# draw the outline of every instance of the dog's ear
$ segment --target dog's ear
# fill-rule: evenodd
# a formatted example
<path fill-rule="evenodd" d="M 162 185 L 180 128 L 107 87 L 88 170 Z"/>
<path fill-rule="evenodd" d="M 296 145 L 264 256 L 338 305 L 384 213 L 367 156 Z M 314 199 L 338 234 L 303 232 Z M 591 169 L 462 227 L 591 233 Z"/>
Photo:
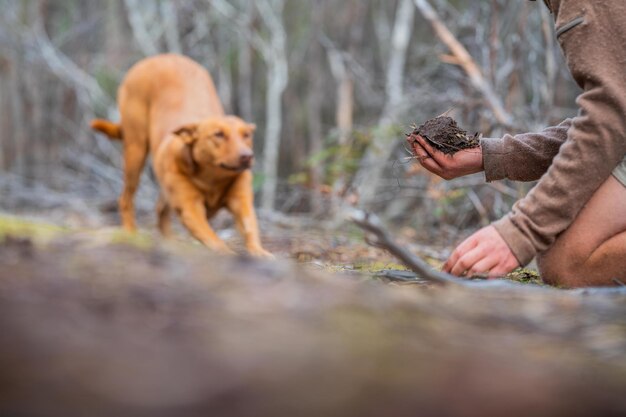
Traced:
<path fill-rule="evenodd" d="M 198 133 L 198 124 L 189 124 L 178 128 L 173 133 L 178 136 L 183 140 L 185 144 L 189 145 L 196 141 Z"/>
<path fill-rule="evenodd" d="M 173 132 L 174 134 L 182 139 L 185 145 L 182 148 L 177 158 L 179 166 L 185 174 L 190 175 L 196 174 L 199 168 L 194 158 L 193 153 L 194 145 L 197 139 L 198 128 L 196 124 L 191 124 L 179 128 Z"/>
<path fill-rule="evenodd" d="M 257 125 L 255 124 L 248 124 L 249 129 L 254 133 L 257 129 Z"/>

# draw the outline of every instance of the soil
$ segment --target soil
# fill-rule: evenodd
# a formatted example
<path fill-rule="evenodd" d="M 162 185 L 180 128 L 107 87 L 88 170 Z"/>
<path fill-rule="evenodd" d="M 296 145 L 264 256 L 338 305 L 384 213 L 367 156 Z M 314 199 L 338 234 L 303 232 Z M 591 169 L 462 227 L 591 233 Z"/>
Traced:
<path fill-rule="evenodd" d="M 441 116 L 430 120 L 413 130 L 409 137 L 414 139 L 415 136 L 420 136 L 428 141 L 432 146 L 446 154 L 453 154 L 461 150 L 475 148 L 479 146 L 479 140 L 480 136 L 477 132 L 474 136 L 468 136 L 467 132 L 461 129 L 453 118 L 446 116 Z"/>
<path fill-rule="evenodd" d="M 403 416 L 563 416 L 622 415 L 626 408 L 626 295 L 585 294 L 530 286 L 496 286 L 491 289 L 388 285 L 362 277 L 305 268 L 286 261 L 260 262 L 244 258 L 215 257 L 199 246 L 171 246 L 97 242 L 82 235 L 64 234 L 43 245 L 26 238 L 4 238 L 0 252 L 0 415 L 40 416 L 227 416 Z"/>

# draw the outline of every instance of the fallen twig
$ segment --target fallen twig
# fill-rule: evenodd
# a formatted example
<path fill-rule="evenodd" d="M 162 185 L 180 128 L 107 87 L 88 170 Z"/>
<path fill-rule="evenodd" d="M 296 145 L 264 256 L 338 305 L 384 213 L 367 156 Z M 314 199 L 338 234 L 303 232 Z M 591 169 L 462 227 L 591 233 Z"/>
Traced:
<path fill-rule="evenodd" d="M 424 261 L 397 244 L 385 229 L 377 216 L 361 211 L 356 211 L 351 217 L 353 222 L 362 229 L 371 235 L 365 238 L 372 245 L 386 250 L 397 258 L 418 275 L 418 277 L 436 284 L 445 285 L 451 285 L 496 290 L 519 291 L 536 291 L 543 292 L 551 290 L 556 291 L 563 291 L 558 289 L 519 284 L 501 280 L 475 281 L 465 281 L 447 273 L 434 270 Z M 565 291 L 566 293 L 586 296 L 591 295 L 609 295 L 626 296 L 626 285 L 615 288 L 585 288 Z M 616 284 L 623 284 L 620 280 L 615 280 Z"/>
<path fill-rule="evenodd" d="M 378 217 L 374 215 L 360 211 L 358 211 L 352 215 L 352 221 L 363 230 L 370 234 L 373 238 L 367 237 L 368 243 L 386 250 L 401 261 L 421 278 L 440 285 L 466 285 L 463 281 L 449 274 L 434 270 L 424 261 L 397 244 L 394 240 L 384 228 Z"/>

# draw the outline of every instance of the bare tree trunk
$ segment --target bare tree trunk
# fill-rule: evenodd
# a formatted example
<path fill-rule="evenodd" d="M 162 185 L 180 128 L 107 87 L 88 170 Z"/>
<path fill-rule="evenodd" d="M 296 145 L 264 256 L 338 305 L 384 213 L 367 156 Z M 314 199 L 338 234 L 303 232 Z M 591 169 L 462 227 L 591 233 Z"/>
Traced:
<path fill-rule="evenodd" d="M 45 96 L 46 92 L 45 85 L 47 80 L 40 74 L 36 67 L 30 66 L 20 73 L 20 77 L 23 83 L 23 87 L 22 94 L 24 95 L 27 106 L 28 119 L 23 121 L 28 125 L 26 137 L 21 145 L 24 152 L 24 162 L 23 175 L 30 179 L 38 179 L 41 167 L 45 159 L 44 145 L 42 135 L 44 120 Z M 24 2 L 26 23 L 49 21 L 50 16 L 46 1 L 36 1 Z M 53 140 L 53 138 L 46 138 L 46 140 Z"/>
<path fill-rule="evenodd" d="M 496 82 L 496 74 L 498 63 L 498 51 L 500 50 L 501 44 L 499 37 L 500 17 L 500 0 L 491 0 L 491 7 L 490 14 L 491 12 L 489 42 L 489 79 L 494 86 Z"/>
<path fill-rule="evenodd" d="M 262 55 L 267 67 L 266 120 L 265 140 L 263 150 L 262 166 L 264 177 L 261 199 L 261 206 L 264 210 L 273 211 L 277 192 L 279 152 L 282 127 L 282 98 L 289 82 L 287 53 L 286 30 L 282 20 L 285 0 L 261 0 L 254 3 L 263 23 L 269 34 L 269 40 L 266 40 L 259 32 L 248 32 L 249 22 L 241 18 L 242 12 L 224 0 L 215 0 L 212 4 L 216 11 L 233 23 L 236 31 L 241 35 L 246 37 L 249 41 Z"/>
<path fill-rule="evenodd" d="M 246 121 L 254 121 L 253 106 L 253 90 L 252 86 L 253 78 L 253 74 L 252 50 L 249 41 L 241 32 L 238 36 L 238 91 L 238 109 L 240 114 Z M 245 26 L 244 30 L 252 32 L 251 26 L 254 10 L 254 3 L 246 0 L 244 7 L 246 8 L 245 19 Z"/>
<path fill-rule="evenodd" d="M 411 0 L 401 0 L 396 12 L 391 41 L 391 49 L 386 78 L 386 102 L 382 116 L 379 121 L 379 126 L 372 142 L 361 162 L 361 166 L 353 184 L 360 197 L 360 203 L 365 206 L 373 202 L 376 196 L 376 190 L 388 160 L 395 147 L 389 143 L 389 130 L 399 110 L 404 98 L 403 88 L 407 53 L 414 20 L 414 7 Z"/>
<path fill-rule="evenodd" d="M 310 85 L 310 91 L 307 106 L 306 105 L 307 113 L 309 140 L 309 155 L 314 156 L 319 155 L 323 148 L 324 134 L 323 135 L 322 115 L 324 87 L 324 83 L 322 66 L 323 58 L 323 49 L 320 40 L 322 33 L 322 28 L 324 13 L 324 0 L 316 0 L 312 2 L 312 18 L 311 41 L 308 70 L 308 74 Z M 309 167 L 310 186 L 312 191 L 311 206 L 313 214 L 316 216 L 322 214 L 323 207 L 321 195 L 319 191 L 322 180 L 322 175 L 324 168 L 318 164 L 314 164 Z"/>
<path fill-rule="evenodd" d="M 335 118 L 338 131 L 338 144 L 344 147 L 348 142 L 353 129 L 354 97 L 354 81 L 351 74 L 346 65 L 342 52 L 336 49 L 333 45 L 329 45 L 327 54 L 332 73 L 337 83 L 336 110 Z"/>
<path fill-rule="evenodd" d="M 340 53 L 335 51 L 330 54 L 333 59 L 335 77 L 338 81 L 338 87 L 336 113 L 335 115 L 338 133 L 338 143 L 340 149 L 339 158 L 350 142 L 354 127 L 354 81 L 353 76 L 346 66 L 343 58 Z M 332 210 L 333 215 L 337 215 L 336 210 L 342 206 L 342 198 L 347 190 L 348 177 L 347 173 L 343 172 L 335 179 L 331 192 Z"/>
<path fill-rule="evenodd" d="M 7 147 L 8 137 L 10 136 L 9 127 L 11 123 L 10 120 L 10 112 L 6 111 L 6 110 L 10 108 L 10 95 L 8 91 L 9 87 L 9 73 L 10 63 L 4 55 L 0 54 L 0 109 L 4 109 L 4 111 L 0 112 L 0 172 L 3 172 L 7 170 Z"/>
<path fill-rule="evenodd" d="M 27 137 L 25 161 L 26 168 L 25 173 L 28 177 L 33 178 L 49 180 L 45 175 L 41 175 L 45 165 L 47 152 L 45 153 L 46 143 L 55 139 L 52 137 L 47 137 L 50 133 L 44 136 L 45 129 L 44 110 L 46 106 L 45 97 L 47 92 L 45 85 L 46 77 L 42 77 L 35 69 L 30 69 L 22 75 L 25 79 L 26 93 L 29 104 L 31 109 L 28 122 L 29 126 L 29 133 Z M 52 128 L 46 130 L 52 132 Z"/>
<path fill-rule="evenodd" d="M 232 70 L 229 56 L 231 43 L 230 34 L 226 32 L 226 28 L 220 28 L 217 33 L 217 39 L 216 58 L 221 57 L 217 70 L 217 87 L 219 96 L 223 104 L 225 112 L 229 114 L 233 112 L 233 99 L 232 86 L 233 82 L 232 77 Z"/>
<path fill-rule="evenodd" d="M 554 105 L 556 96 L 554 91 L 556 91 L 555 87 L 557 76 L 557 64 L 555 58 L 555 40 L 552 31 L 552 18 L 548 9 L 542 6 L 541 11 L 541 24 L 542 32 L 546 48 L 544 56 L 546 60 L 545 69 L 546 75 L 544 84 L 541 86 L 544 108 L 552 109 Z M 547 122 L 550 123 L 549 119 Z"/>
<path fill-rule="evenodd" d="M 262 192 L 261 206 L 264 210 L 273 211 L 276 197 L 278 180 L 278 161 L 282 124 L 282 100 L 283 94 L 288 84 L 288 64 L 286 54 L 286 35 L 284 26 L 282 22 L 282 14 L 284 7 L 284 0 L 264 0 L 256 3 L 257 7 L 264 22 L 270 32 L 270 43 L 264 55 L 268 68 L 268 87 L 266 101 L 266 128 L 263 161 L 263 167 L 265 179 Z"/>
<path fill-rule="evenodd" d="M 278 180 L 278 159 L 282 126 L 282 96 L 285 89 L 287 78 L 285 61 L 270 65 L 270 70 L 268 76 L 268 90 L 266 100 L 267 110 L 266 119 L 266 128 L 263 161 L 263 165 L 265 181 L 263 185 L 263 190 L 261 206 L 264 210 L 270 211 L 274 209 Z"/>
<path fill-rule="evenodd" d="M 18 50 L 12 50 L 11 57 L 11 67 L 9 79 L 9 86 L 11 106 L 12 138 L 11 144 L 12 152 L 11 170 L 22 176 L 25 175 L 25 163 L 24 159 L 25 153 L 25 147 L 27 139 L 24 112 L 24 106 L 22 82 L 20 71 L 24 64 L 24 55 Z"/>
<path fill-rule="evenodd" d="M 386 117 L 390 118 L 396 113 L 404 98 L 404 79 L 407 54 L 413 28 L 414 18 L 414 8 L 409 0 L 402 0 L 399 5 L 396 15 L 391 42 L 391 54 L 389 58 L 389 65 L 386 79 L 387 107 L 384 111 Z"/>
<path fill-rule="evenodd" d="M 348 71 L 345 71 L 340 80 L 338 94 L 338 102 L 336 115 L 336 119 L 339 132 L 339 142 L 340 146 L 344 146 L 348 143 L 353 130 L 354 122 L 354 81 L 351 75 Z"/>

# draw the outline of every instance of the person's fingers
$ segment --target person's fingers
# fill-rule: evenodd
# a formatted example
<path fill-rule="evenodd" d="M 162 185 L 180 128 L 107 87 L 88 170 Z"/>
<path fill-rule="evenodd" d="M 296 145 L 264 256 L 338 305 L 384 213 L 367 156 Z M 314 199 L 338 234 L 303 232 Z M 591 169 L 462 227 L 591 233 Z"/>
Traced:
<path fill-rule="evenodd" d="M 486 271 L 488 278 L 495 278 L 502 277 L 519 267 L 519 262 L 511 251 L 506 243 L 492 225 L 475 233 L 458 246 L 443 267 L 443 271 L 459 276 L 465 273 L 468 275 L 484 274 Z"/>
<path fill-rule="evenodd" d="M 506 259 L 500 262 L 494 267 L 489 271 L 489 278 L 500 278 L 505 276 L 513 271 L 519 267 L 519 264 L 516 259 Z"/>
<path fill-rule="evenodd" d="M 438 164 L 424 148 L 420 144 L 416 142 L 413 146 L 414 153 L 420 164 L 429 171 L 434 173 L 438 175 L 441 173 L 441 168 Z"/>
<path fill-rule="evenodd" d="M 430 159 L 431 157 L 426 151 L 419 143 L 415 142 L 413 145 L 413 150 L 415 155 L 421 163 L 423 161 L 427 159 Z"/>
<path fill-rule="evenodd" d="M 458 262 L 461 257 L 478 245 L 478 241 L 472 236 L 459 245 L 453 252 L 442 268 L 444 272 L 451 273 L 452 269 Z"/>
<path fill-rule="evenodd" d="M 474 264 L 469 270 L 467 274 L 469 277 L 474 276 L 487 274 L 488 277 L 492 278 L 492 272 L 498 265 L 498 259 L 492 256 L 487 256 Z"/>
<path fill-rule="evenodd" d="M 442 268 L 442 271 L 447 273 L 451 273 L 452 268 L 456 263 L 460 257 L 461 255 L 459 248 L 456 248 L 444 264 Z"/>
<path fill-rule="evenodd" d="M 471 271 L 476 264 L 484 259 L 487 255 L 482 248 L 479 246 L 462 255 L 458 260 L 455 265 L 452 266 L 451 273 L 453 275 L 459 276 L 468 275 L 469 277 L 468 271 Z"/>
<path fill-rule="evenodd" d="M 436 175 L 441 177 L 443 172 L 442 168 L 437 164 L 437 162 L 430 158 L 426 159 L 421 163 L 424 168 L 430 172 Z"/>
<path fill-rule="evenodd" d="M 490 270 L 488 273 L 488 278 L 491 279 L 496 279 L 504 277 L 509 273 L 513 271 L 511 270 L 506 270 L 502 265 L 498 265 Z"/>
<path fill-rule="evenodd" d="M 423 155 L 427 155 L 430 156 L 426 148 L 422 145 L 424 139 L 419 136 L 412 136 L 411 139 L 410 143 L 414 151 L 419 152 Z"/>
<path fill-rule="evenodd" d="M 445 159 L 447 156 L 442 152 L 436 149 L 421 136 L 416 136 L 416 143 L 419 143 L 426 152 L 441 166 L 445 163 Z"/>
<path fill-rule="evenodd" d="M 424 150 L 426 152 L 433 158 L 434 154 L 438 152 L 438 151 L 433 148 L 423 137 L 419 136 L 415 136 L 415 143 L 420 145 Z"/>

